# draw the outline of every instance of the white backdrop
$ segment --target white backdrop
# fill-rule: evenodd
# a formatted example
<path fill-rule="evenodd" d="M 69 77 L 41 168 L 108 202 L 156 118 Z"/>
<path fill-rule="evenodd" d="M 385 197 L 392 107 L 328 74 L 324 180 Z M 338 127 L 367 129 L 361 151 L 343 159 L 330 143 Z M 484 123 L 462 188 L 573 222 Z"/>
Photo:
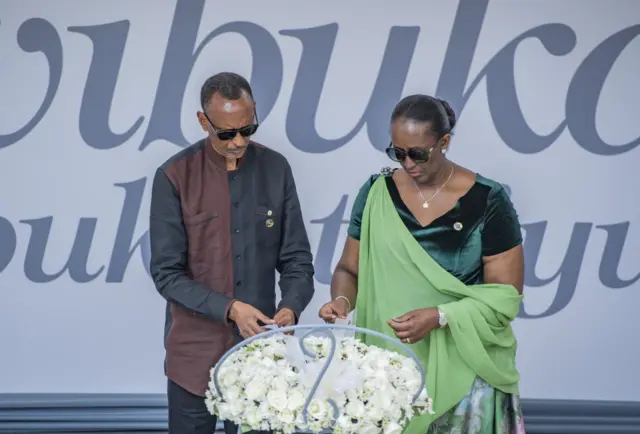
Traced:
<path fill-rule="evenodd" d="M 464 0 L 460 2 L 337 0 L 317 2 L 247 1 L 240 8 L 227 2 L 192 0 L 133 2 L 125 0 L 96 2 L 7 0 L 0 3 L 0 181 L 2 185 L 0 215 L 0 392 L 164 393 L 163 344 L 164 300 L 157 294 L 146 271 L 150 181 L 156 167 L 186 143 L 202 137 L 196 118 L 200 86 L 209 75 L 226 69 L 252 78 L 262 124 L 256 139 L 287 155 L 294 169 L 317 266 L 317 293 L 302 321 L 315 323 L 317 308 L 328 299 L 328 279 L 344 242 L 347 218 L 356 191 L 367 177 L 389 163 L 379 150 L 388 143 L 388 116 L 397 99 L 412 92 L 435 93 L 450 100 L 461 116 L 450 154 L 457 162 L 509 185 L 526 233 L 527 277 L 526 300 L 515 328 L 519 341 L 518 365 L 522 375 L 522 395 L 527 398 L 640 400 L 640 387 L 637 309 L 640 304 L 640 208 L 637 201 L 640 92 L 640 3 L 636 1 L 579 1 L 547 2 Z"/>

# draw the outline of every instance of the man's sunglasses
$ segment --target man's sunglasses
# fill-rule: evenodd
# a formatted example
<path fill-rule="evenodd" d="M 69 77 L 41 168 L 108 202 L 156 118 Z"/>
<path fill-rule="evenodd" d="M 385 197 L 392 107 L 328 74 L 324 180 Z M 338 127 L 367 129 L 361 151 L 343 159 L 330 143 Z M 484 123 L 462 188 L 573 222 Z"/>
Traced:
<path fill-rule="evenodd" d="M 419 164 L 424 163 L 428 161 L 432 150 L 437 146 L 437 144 L 432 147 L 428 149 L 420 148 L 410 148 L 407 150 L 399 149 L 393 146 L 392 142 L 385 151 L 388 157 L 392 160 L 396 162 L 404 162 L 408 156 L 414 163 Z"/>
<path fill-rule="evenodd" d="M 228 141 L 233 139 L 239 134 L 245 138 L 249 137 L 255 134 L 258 129 L 259 125 L 257 114 L 254 107 L 254 115 L 256 122 L 252 124 L 236 129 L 215 130 L 216 129 L 206 113 L 203 108 L 203 113 L 210 125 L 214 133 L 215 133 L 219 140 L 224 141 Z"/>

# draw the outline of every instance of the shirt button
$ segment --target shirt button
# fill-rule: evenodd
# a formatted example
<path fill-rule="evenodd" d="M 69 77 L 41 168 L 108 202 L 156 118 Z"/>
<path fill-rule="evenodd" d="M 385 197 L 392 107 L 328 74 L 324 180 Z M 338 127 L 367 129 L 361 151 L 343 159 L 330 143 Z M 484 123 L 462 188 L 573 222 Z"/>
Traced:
<path fill-rule="evenodd" d="M 235 258 L 237 260 L 238 260 L 242 257 L 240 255 L 236 255 Z"/>
<path fill-rule="evenodd" d="M 235 202 L 235 204 L 234 204 L 236 208 L 239 208 L 240 205 L 239 202 Z"/>
<path fill-rule="evenodd" d="M 243 281 L 237 281 L 236 284 L 237 286 L 241 286 L 242 282 Z"/>
<path fill-rule="evenodd" d="M 236 229 L 238 228 L 234 229 L 235 234 L 236 233 L 239 233 L 240 231 L 240 229 Z"/>
<path fill-rule="evenodd" d="M 232 182 L 234 180 L 236 180 L 236 176 L 234 174 L 231 178 Z"/>

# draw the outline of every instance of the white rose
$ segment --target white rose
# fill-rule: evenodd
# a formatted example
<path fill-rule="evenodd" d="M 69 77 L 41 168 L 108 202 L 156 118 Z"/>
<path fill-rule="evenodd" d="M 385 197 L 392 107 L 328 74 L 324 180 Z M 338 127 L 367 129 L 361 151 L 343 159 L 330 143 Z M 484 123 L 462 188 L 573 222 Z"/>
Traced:
<path fill-rule="evenodd" d="M 267 393 L 267 401 L 272 407 L 278 411 L 282 411 L 287 408 L 288 403 L 286 390 L 273 389 Z"/>
<path fill-rule="evenodd" d="M 287 409 L 284 410 L 278 414 L 278 418 L 282 424 L 286 425 L 290 425 L 294 423 L 295 419 L 295 416 L 293 412 Z"/>
<path fill-rule="evenodd" d="M 262 352 L 261 349 L 256 348 L 256 349 L 250 352 L 248 357 L 251 359 L 252 363 L 259 363 L 263 358 L 264 357 Z"/>
<path fill-rule="evenodd" d="M 205 405 L 207 409 L 208 412 L 213 415 L 214 413 L 215 415 L 215 400 L 210 398 L 207 398 L 205 401 Z"/>
<path fill-rule="evenodd" d="M 310 336 L 304 340 L 304 345 L 311 353 L 319 356 L 326 357 L 331 344 L 328 338 L 322 337 Z"/>
<path fill-rule="evenodd" d="M 284 345 L 282 344 L 274 344 L 267 346 L 263 351 L 264 355 L 269 358 L 273 360 L 276 356 L 279 357 L 284 357 L 285 354 L 286 356 L 286 350 Z"/>
<path fill-rule="evenodd" d="M 332 396 L 332 397 L 336 404 L 339 408 L 343 408 L 346 404 L 347 398 L 345 393 L 343 393 L 336 396 Z"/>
<path fill-rule="evenodd" d="M 358 429 L 358 434 L 379 434 L 380 432 L 380 428 L 379 428 L 375 425 L 371 423 L 365 423 L 361 425 L 360 425 Z"/>
<path fill-rule="evenodd" d="M 399 420 L 402 418 L 403 414 L 403 406 L 399 405 L 396 401 L 392 401 L 392 402 L 389 406 L 385 407 L 386 417 L 387 419 L 394 420 Z"/>
<path fill-rule="evenodd" d="M 411 377 L 413 378 L 408 378 L 402 383 L 402 387 L 403 387 L 410 391 L 413 396 L 418 390 L 421 386 L 421 381 L 419 377 Z"/>
<path fill-rule="evenodd" d="M 296 425 L 294 424 L 290 424 L 292 425 L 287 425 L 282 427 L 282 433 L 285 434 L 296 434 L 297 432 Z M 269 426 L 262 430 L 264 431 L 268 431 Z"/>
<path fill-rule="evenodd" d="M 231 413 L 229 404 L 221 402 L 217 404 L 217 413 L 219 417 L 219 419 L 224 420 L 230 420 L 232 419 L 232 415 Z"/>
<path fill-rule="evenodd" d="M 293 389 L 289 394 L 288 399 L 288 403 L 287 408 L 292 411 L 295 411 L 302 408 L 306 401 L 306 397 L 304 393 L 299 389 Z"/>
<path fill-rule="evenodd" d="M 271 379 L 270 383 L 270 387 L 272 390 L 276 390 L 284 392 L 288 392 L 290 388 L 290 386 L 286 380 L 286 379 L 281 376 L 279 376 L 272 379 Z"/>
<path fill-rule="evenodd" d="M 234 385 L 223 390 L 223 396 L 225 400 L 225 401 L 230 402 L 237 401 L 240 397 L 241 393 L 241 389 L 238 386 Z"/>
<path fill-rule="evenodd" d="M 246 405 L 245 406 L 245 401 L 241 399 L 236 399 L 238 400 L 230 401 L 229 404 L 229 411 L 233 417 L 233 418 L 237 418 L 241 416 L 242 416 L 245 411 Z"/>
<path fill-rule="evenodd" d="M 296 414 L 295 425 L 302 431 L 306 431 L 307 426 L 307 422 L 302 411 L 298 411 Z"/>
<path fill-rule="evenodd" d="M 347 414 L 353 418 L 360 420 L 364 415 L 366 410 L 364 405 L 362 401 L 358 400 L 352 400 L 345 406 L 345 410 L 346 414 Z"/>
<path fill-rule="evenodd" d="M 385 428 L 384 430 L 384 434 L 401 434 L 404 428 L 397 423 L 395 422 L 390 422 Z"/>
<path fill-rule="evenodd" d="M 287 369 L 283 371 L 282 376 L 283 380 L 287 383 L 289 388 L 290 387 L 296 385 L 299 381 L 299 374 L 295 372 L 289 367 L 287 367 Z"/>
<path fill-rule="evenodd" d="M 277 366 L 276 362 L 270 356 L 266 357 L 265 357 L 261 360 L 261 364 L 260 368 L 263 369 L 267 369 L 274 370 Z"/>
<path fill-rule="evenodd" d="M 369 399 L 369 403 L 371 406 L 378 407 L 384 409 L 388 408 L 392 405 L 393 399 L 394 394 L 389 392 L 385 393 L 374 393 Z"/>
<path fill-rule="evenodd" d="M 223 387 L 227 388 L 236 384 L 237 376 L 233 371 L 228 371 L 223 375 L 219 375 L 219 381 Z M 213 390 L 215 390 L 215 386 L 214 385 Z"/>
<path fill-rule="evenodd" d="M 373 422 L 377 422 L 382 420 L 383 419 L 385 415 L 385 411 L 384 407 L 377 406 L 375 405 L 371 405 L 371 403 L 367 403 L 369 404 L 366 407 L 366 418 L 369 420 Z"/>
<path fill-rule="evenodd" d="M 247 353 L 243 359 L 238 361 L 237 364 L 241 367 L 246 369 L 247 366 L 251 366 L 259 364 L 260 359 L 256 359 L 253 355 L 253 353 Z"/>
<path fill-rule="evenodd" d="M 346 397 L 351 401 L 355 401 L 360 399 L 360 394 L 358 390 L 356 389 L 351 389 L 346 392 Z"/>
<path fill-rule="evenodd" d="M 314 422 L 309 423 L 308 426 L 309 431 L 313 432 L 314 433 L 318 433 L 322 431 L 324 425 L 322 424 L 324 423 L 314 421 Z"/>
<path fill-rule="evenodd" d="M 243 414 L 243 423 L 249 426 L 253 430 L 259 430 L 261 423 L 262 419 L 259 414 L 257 406 L 248 406 L 245 410 Z"/>
<path fill-rule="evenodd" d="M 364 378 L 368 378 L 372 377 L 375 373 L 375 369 L 370 366 L 371 365 L 365 364 L 359 370 L 362 376 L 363 374 Z"/>
<path fill-rule="evenodd" d="M 256 370 L 255 367 L 251 367 L 247 365 L 238 374 L 238 382 L 244 384 L 248 384 L 254 379 Z"/>
<path fill-rule="evenodd" d="M 329 408 L 328 404 L 326 402 L 319 400 L 313 400 L 310 404 L 308 408 L 308 415 L 311 423 L 314 419 L 317 421 L 324 421 L 328 414 Z"/>
<path fill-rule="evenodd" d="M 367 358 L 373 360 L 375 360 L 379 358 L 385 358 L 390 359 L 390 357 L 388 353 L 377 347 L 373 346 L 372 346 L 367 349 Z"/>
<path fill-rule="evenodd" d="M 360 359 L 359 353 L 356 347 L 343 347 L 341 354 L 342 355 L 348 360 L 356 362 Z"/>
<path fill-rule="evenodd" d="M 382 390 L 388 391 L 390 387 L 387 379 L 383 378 L 377 372 L 373 377 L 369 377 L 369 378 L 365 383 L 365 389 L 376 391 L 378 393 L 382 393 Z"/>
<path fill-rule="evenodd" d="M 342 431 L 349 431 L 351 428 L 351 424 L 352 426 L 351 420 L 348 416 L 344 415 L 340 415 L 336 421 L 336 424 L 335 428 L 339 428 Z"/>
<path fill-rule="evenodd" d="M 403 357 L 398 360 L 400 361 L 402 365 L 402 369 L 411 370 L 415 371 L 417 373 L 418 371 L 416 363 L 412 358 L 407 357 Z"/>
<path fill-rule="evenodd" d="M 389 376 L 386 370 L 379 368 L 377 368 L 374 374 L 374 378 L 385 382 L 389 382 Z"/>
<path fill-rule="evenodd" d="M 269 404 L 265 399 L 264 401 L 260 402 L 257 411 L 259 415 L 262 419 L 268 419 L 272 413 L 272 409 Z"/>
<path fill-rule="evenodd" d="M 258 401 L 262 400 L 265 396 L 267 391 L 267 385 L 262 378 L 256 378 L 246 386 L 245 391 L 246 396 L 248 400 L 253 401 Z"/>

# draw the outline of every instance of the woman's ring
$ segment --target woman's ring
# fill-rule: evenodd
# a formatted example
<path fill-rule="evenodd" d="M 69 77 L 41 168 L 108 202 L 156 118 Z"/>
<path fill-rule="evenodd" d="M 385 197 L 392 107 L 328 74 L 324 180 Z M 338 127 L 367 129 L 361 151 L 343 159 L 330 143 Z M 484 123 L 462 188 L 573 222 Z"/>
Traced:
<path fill-rule="evenodd" d="M 406 338 L 405 341 L 405 343 L 410 344 L 411 342 L 409 338 Z"/>

